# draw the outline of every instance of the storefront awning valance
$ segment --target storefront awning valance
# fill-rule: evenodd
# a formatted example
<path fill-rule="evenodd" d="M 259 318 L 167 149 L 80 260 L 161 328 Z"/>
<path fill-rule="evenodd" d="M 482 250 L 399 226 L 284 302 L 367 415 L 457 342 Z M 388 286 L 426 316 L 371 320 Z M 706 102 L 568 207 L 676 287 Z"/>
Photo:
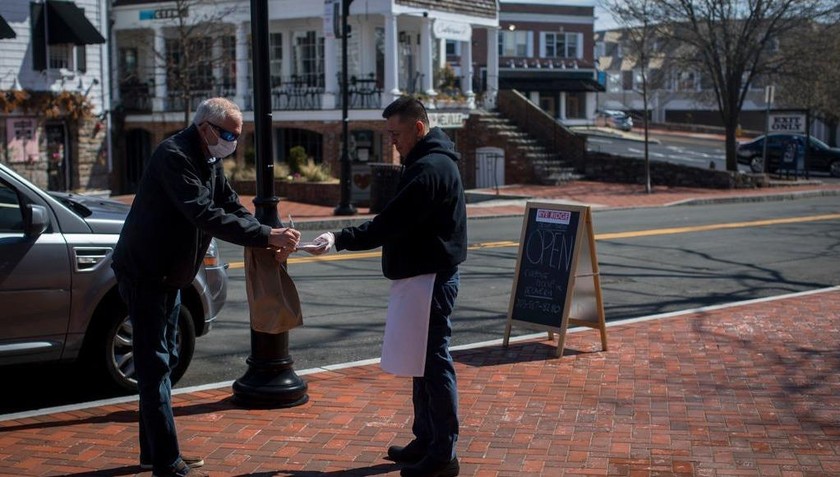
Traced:
<path fill-rule="evenodd" d="M 14 30 L 10 26 L 2 16 L 0 16 L 0 39 L 7 39 L 16 38 L 16 34 Z"/>
<path fill-rule="evenodd" d="M 606 89 L 593 78 L 566 78 L 548 75 L 516 76 L 512 77 L 502 72 L 499 79 L 499 89 L 515 89 L 521 91 L 552 91 L 575 92 L 602 92 Z"/>
<path fill-rule="evenodd" d="M 105 43 L 105 39 L 86 17 L 84 11 L 71 2 L 56 0 L 46 0 L 46 10 L 43 3 L 32 4 L 33 36 L 45 35 L 48 45 L 65 44 L 84 45 Z"/>

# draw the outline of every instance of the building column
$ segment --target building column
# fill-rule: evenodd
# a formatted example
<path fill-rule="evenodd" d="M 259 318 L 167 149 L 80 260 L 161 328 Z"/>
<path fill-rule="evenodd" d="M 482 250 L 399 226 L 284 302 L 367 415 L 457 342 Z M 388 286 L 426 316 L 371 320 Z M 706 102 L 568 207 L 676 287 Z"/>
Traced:
<path fill-rule="evenodd" d="M 558 116 L 559 120 L 564 121 L 567 119 L 566 116 L 566 101 L 567 97 L 566 96 L 567 92 L 561 92 L 560 95 L 560 102 Z"/>
<path fill-rule="evenodd" d="M 486 77 L 487 82 L 485 96 L 485 107 L 489 109 L 494 109 L 496 104 L 496 99 L 498 94 L 499 84 L 499 66 L 498 43 L 498 37 L 499 29 L 494 27 L 487 27 L 487 64 Z"/>
<path fill-rule="evenodd" d="M 153 111 L 158 112 L 165 111 L 168 92 L 167 85 L 167 77 L 165 59 L 166 55 L 165 40 L 162 30 L 160 27 L 154 29 L 154 57 L 154 96 L 152 100 L 152 107 Z"/>
<path fill-rule="evenodd" d="M 433 40 L 432 27 L 432 19 L 424 16 L 421 20 L 422 23 L 420 37 L 420 58 L 422 77 L 422 84 L 421 88 L 426 95 L 433 96 L 437 94 L 434 88 L 434 76 L 432 44 Z"/>
<path fill-rule="evenodd" d="M 460 60 L 461 66 L 461 88 L 463 93 L 467 96 L 474 95 L 473 88 L 473 76 L 472 43 L 471 41 L 463 41 L 461 44 L 461 56 Z"/>
<path fill-rule="evenodd" d="M 385 35 L 384 36 L 384 48 L 385 52 L 384 65 L 385 72 L 382 104 L 385 105 L 389 104 L 401 94 L 398 85 L 399 66 L 398 57 L 398 35 L 397 16 L 390 12 L 384 14 Z"/>
<path fill-rule="evenodd" d="M 337 96 L 341 90 L 338 77 L 340 60 L 337 56 L 339 49 L 339 39 L 332 37 L 326 37 L 324 45 L 324 85 L 325 91 L 322 100 L 322 108 L 326 110 L 331 110 L 337 108 Z"/>
<path fill-rule="evenodd" d="M 222 58 L 222 37 L 212 38 L 211 54 L 213 74 L 214 90 L 210 92 L 211 96 L 225 96 L 226 90 L 225 92 L 222 85 L 215 82 L 222 77 L 222 61 L 219 60 Z"/>
<path fill-rule="evenodd" d="M 447 66 L 446 43 L 446 39 L 438 39 L 437 42 L 439 54 L 438 62 L 437 67 L 438 69 L 442 69 Z"/>
<path fill-rule="evenodd" d="M 236 45 L 235 49 L 236 79 L 236 92 L 234 100 L 243 110 L 253 110 L 253 105 L 246 99 L 249 95 L 248 74 L 248 70 L 250 66 L 248 62 L 248 43 L 247 28 L 248 24 L 245 22 L 240 22 L 236 27 Z"/>

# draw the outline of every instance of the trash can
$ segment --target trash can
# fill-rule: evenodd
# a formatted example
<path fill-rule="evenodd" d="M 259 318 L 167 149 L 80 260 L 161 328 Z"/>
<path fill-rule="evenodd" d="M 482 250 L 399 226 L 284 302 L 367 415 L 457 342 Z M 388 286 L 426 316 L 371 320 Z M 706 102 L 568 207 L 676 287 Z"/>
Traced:
<path fill-rule="evenodd" d="M 401 164 L 379 163 L 370 163 L 371 173 L 370 198 L 370 205 L 369 209 L 371 213 L 380 213 L 396 194 L 399 181 L 403 168 Z"/>

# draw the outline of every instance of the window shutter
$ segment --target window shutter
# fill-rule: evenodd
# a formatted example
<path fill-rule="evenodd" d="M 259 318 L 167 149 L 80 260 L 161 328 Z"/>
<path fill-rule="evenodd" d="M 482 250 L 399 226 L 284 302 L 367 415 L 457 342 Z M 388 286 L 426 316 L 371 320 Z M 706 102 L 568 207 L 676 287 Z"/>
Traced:
<path fill-rule="evenodd" d="M 86 45 L 79 45 L 75 47 L 76 53 L 76 70 L 85 73 L 86 71 Z"/>
<path fill-rule="evenodd" d="M 32 39 L 32 60 L 33 70 L 38 71 L 43 71 L 47 69 L 46 52 L 45 23 L 43 17 L 43 10 L 44 4 L 36 3 L 30 3 L 30 16 Z"/>

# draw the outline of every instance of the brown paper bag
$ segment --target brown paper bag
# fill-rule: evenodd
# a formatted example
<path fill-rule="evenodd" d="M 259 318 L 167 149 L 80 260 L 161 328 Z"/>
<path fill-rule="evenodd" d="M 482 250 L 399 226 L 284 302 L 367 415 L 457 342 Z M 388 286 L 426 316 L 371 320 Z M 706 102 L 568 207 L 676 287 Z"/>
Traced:
<path fill-rule="evenodd" d="M 284 266 L 279 265 L 274 258 L 274 252 L 268 249 L 252 247 L 245 247 L 245 266 L 246 288 L 250 312 L 250 321 L 252 329 L 263 333 L 278 334 L 289 330 L 302 324 L 302 314 L 299 297 L 294 281 L 288 274 Z"/>

